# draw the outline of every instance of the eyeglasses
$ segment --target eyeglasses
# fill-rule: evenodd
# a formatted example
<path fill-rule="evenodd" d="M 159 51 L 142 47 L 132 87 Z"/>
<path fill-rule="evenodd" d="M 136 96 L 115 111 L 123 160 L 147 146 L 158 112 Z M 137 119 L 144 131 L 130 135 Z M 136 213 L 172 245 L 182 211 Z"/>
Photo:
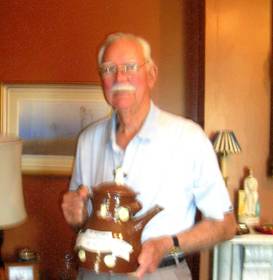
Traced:
<path fill-rule="evenodd" d="M 134 74 L 138 72 L 140 68 L 144 66 L 147 62 L 147 61 L 142 64 L 141 65 L 135 62 L 130 62 L 118 65 L 113 63 L 104 63 L 99 66 L 99 70 L 102 76 L 112 76 L 116 74 L 119 71 L 125 74 Z"/>

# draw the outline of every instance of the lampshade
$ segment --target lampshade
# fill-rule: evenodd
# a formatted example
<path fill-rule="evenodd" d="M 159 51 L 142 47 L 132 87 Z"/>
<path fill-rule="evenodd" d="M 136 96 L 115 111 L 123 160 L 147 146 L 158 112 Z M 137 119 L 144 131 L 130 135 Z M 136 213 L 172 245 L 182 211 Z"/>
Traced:
<path fill-rule="evenodd" d="M 0 229 L 8 228 L 16 225 L 24 221 L 27 217 L 25 209 L 22 186 L 21 165 L 21 160 L 22 142 L 18 138 L 12 137 L 5 135 L 0 135 Z"/>
<path fill-rule="evenodd" d="M 240 145 L 233 131 L 229 130 L 223 130 L 218 132 L 215 139 L 213 143 L 214 149 L 216 153 L 222 154 L 225 156 L 231 154 L 233 154 L 240 153 L 241 149 Z"/>

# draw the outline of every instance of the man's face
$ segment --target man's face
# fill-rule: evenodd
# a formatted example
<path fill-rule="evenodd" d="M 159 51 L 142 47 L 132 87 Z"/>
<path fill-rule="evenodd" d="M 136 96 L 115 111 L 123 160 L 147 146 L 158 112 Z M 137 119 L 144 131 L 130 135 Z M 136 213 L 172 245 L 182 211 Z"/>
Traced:
<path fill-rule="evenodd" d="M 150 102 L 150 92 L 154 85 L 156 78 L 156 68 L 153 64 L 149 65 L 145 60 L 141 46 L 136 41 L 125 39 L 120 39 L 109 46 L 105 52 L 102 65 L 106 66 L 107 69 L 119 69 L 114 73 L 109 72 L 101 73 L 102 84 L 106 101 L 115 109 L 119 111 L 126 110 L 132 110 L 135 112 L 142 108 L 140 107 Z M 127 73 L 123 70 L 127 70 Z"/>

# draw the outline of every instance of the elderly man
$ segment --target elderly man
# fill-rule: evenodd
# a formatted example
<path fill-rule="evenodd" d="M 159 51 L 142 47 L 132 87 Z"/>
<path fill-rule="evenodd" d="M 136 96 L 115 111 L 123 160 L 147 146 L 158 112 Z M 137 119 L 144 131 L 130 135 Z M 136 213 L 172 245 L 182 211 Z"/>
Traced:
<path fill-rule="evenodd" d="M 219 242 L 233 237 L 235 230 L 235 221 L 230 201 L 220 172 L 215 154 L 209 141 L 200 127 L 191 121 L 160 110 L 151 100 L 151 93 L 157 78 L 157 68 L 151 57 L 150 45 L 143 39 L 130 34 L 117 33 L 109 36 L 101 47 L 98 56 L 99 68 L 105 99 L 113 108 L 112 116 L 89 127 L 82 133 L 79 139 L 76 159 L 69 192 L 64 195 L 62 207 L 66 221 L 74 227 L 79 227 L 85 223 L 91 210 L 86 208 L 88 193 L 93 186 L 105 181 L 113 181 L 113 171 L 120 167 L 126 175 L 125 183 L 139 193 L 138 199 L 142 202 L 144 213 L 156 203 L 165 209 L 154 217 L 145 228 L 142 235 L 142 249 L 138 258 L 139 266 L 133 276 L 139 279 L 191 279 L 190 273 L 185 261 L 180 257 L 170 262 L 169 253 L 174 246 L 179 247 L 184 254 L 208 248 Z M 85 271 L 81 271 L 80 279 L 126 279 L 132 276 L 109 275 L 89 273 Z M 197 207 L 203 213 L 203 220 L 197 224 L 193 224 Z"/>

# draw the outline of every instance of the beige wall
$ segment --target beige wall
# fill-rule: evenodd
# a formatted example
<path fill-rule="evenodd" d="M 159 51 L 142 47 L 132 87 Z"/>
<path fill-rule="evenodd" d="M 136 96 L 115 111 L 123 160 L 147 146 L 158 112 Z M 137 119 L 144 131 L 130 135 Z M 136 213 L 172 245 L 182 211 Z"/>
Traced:
<path fill-rule="evenodd" d="M 261 221 L 273 223 L 272 205 L 273 201 L 273 179 L 267 177 L 266 173 L 269 151 L 270 111 L 270 82 L 269 71 L 271 40 L 271 0 L 239 0 L 235 1 L 225 0 L 206 0 L 206 21 L 205 94 L 205 129 L 208 135 L 220 129 L 231 129 L 235 131 L 242 148 L 242 154 L 231 156 L 228 160 L 228 171 L 229 175 L 228 186 L 233 198 L 242 184 L 242 179 L 245 175 L 245 167 L 251 167 L 259 183 L 259 191 L 261 206 Z M 208 279 L 203 275 L 203 279 Z"/>
<path fill-rule="evenodd" d="M 273 194 L 273 179 L 266 176 L 267 164 L 269 152 L 270 110 L 270 84 L 269 69 L 270 65 L 271 15 L 270 0 L 254 0 L 250 1 L 242 0 L 235 1 L 231 4 L 229 0 L 207 0 L 206 51 L 205 105 L 205 129 L 208 134 L 224 128 L 234 130 L 242 147 L 241 155 L 230 156 L 228 161 L 229 183 L 230 190 L 236 191 L 241 185 L 241 180 L 244 175 L 244 167 L 251 167 L 259 182 L 259 190 L 261 202 L 261 215 L 263 221 L 273 222 L 272 210 Z"/>

